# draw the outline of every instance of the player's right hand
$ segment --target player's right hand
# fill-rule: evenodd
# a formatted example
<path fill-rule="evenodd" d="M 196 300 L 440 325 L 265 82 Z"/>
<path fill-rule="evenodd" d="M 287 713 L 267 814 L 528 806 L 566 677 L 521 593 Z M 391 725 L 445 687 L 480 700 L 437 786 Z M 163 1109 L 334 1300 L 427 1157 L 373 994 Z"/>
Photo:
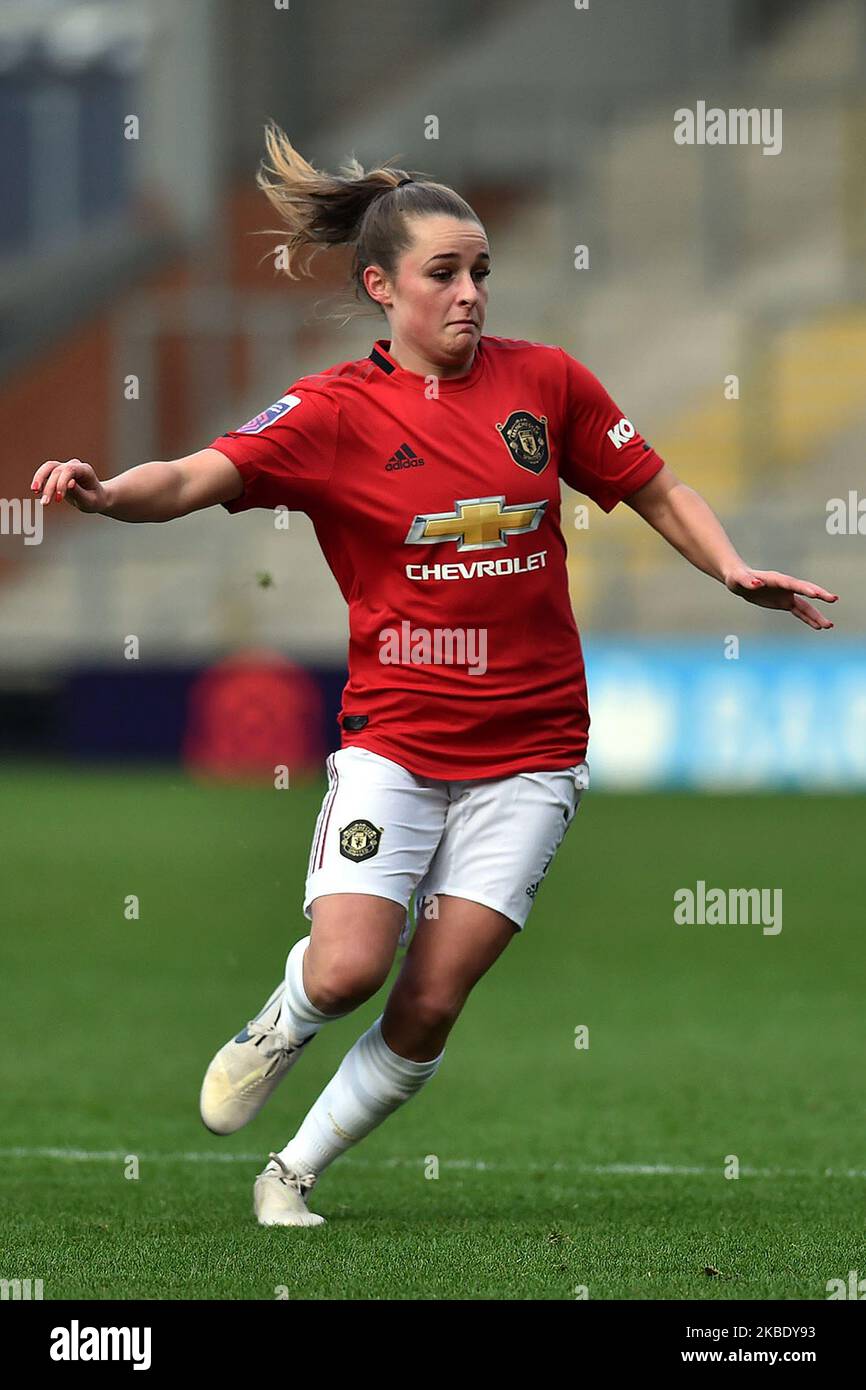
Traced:
<path fill-rule="evenodd" d="M 102 511 L 108 502 L 106 489 L 97 477 L 91 465 L 79 459 L 71 459 L 65 462 L 49 460 L 38 468 L 31 483 L 31 491 L 41 496 L 42 505 L 48 505 L 54 499 L 65 500 L 82 512 L 94 513 Z"/>

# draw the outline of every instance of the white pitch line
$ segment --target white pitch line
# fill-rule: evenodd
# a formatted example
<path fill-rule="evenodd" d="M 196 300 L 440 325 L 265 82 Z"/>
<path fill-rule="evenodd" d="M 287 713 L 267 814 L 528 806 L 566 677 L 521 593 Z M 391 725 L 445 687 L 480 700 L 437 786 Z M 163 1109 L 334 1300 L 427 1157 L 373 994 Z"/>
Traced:
<path fill-rule="evenodd" d="M 440 1168 L 492 1172 L 563 1172 L 586 1175 L 643 1176 L 719 1176 L 723 1174 L 723 1165 L 707 1166 L 617 1163 L 598 1165 L 564 1163 L 556 1160 L 546 1164 L 512 1164 L 466 1158 L 454 1159 L 440 1159 Z M 91 1163 L 108 1162 L 121 1163 L 134 1156 L 141 1162 L 168 1163 L 261 1163 L 263 1153 L 221 1153 L 213 1151 L 184 1151 L 171 1153 L 143 1152 L 133 1155 L 127 1150 L 92 1151 L 74 1148 L 30 1147 L 0 1148 L 0 1159 L 20 1159 Z M 786 1177 L 808 1178 L 821 1177 L 866 1178 L 866 1169 L 826 1169 L 819 1171 L 803 1169 L 755 1168 L 741 1166 L 740 1176 L 773 1178 Z M 363 1167 L 423 1167 L 427 1158 L 394 1157 L 381 1160 L 372 1160 L 345 1154 L 342 1162 Z"/>

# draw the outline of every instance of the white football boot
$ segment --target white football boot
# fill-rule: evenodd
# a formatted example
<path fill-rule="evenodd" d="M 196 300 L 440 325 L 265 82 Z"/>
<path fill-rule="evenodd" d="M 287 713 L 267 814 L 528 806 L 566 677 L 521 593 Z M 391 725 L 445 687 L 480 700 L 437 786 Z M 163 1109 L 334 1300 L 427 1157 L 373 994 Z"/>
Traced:
<path fill-rule="evenodd" d="M 285 1163 L 277 1154 L 270 1153 L 268 1164 L 256 1178 L 254 1186 L 254 1211 L 260 1225 L 268 1226 L 315 1226 L 326 1223 L 323 1217 L 306 1209 L 306 1198 L 317 1180 L 317 1175 L 312 1173 L 303 1174 Z"/>
<path fill-rule="evenodd" d="M 211 1061 L 203 1080 L 200 1097 L 200 1113 L 205 1126 L 215 1134 L 226 1135 L 237 1131 L 257 1114 L 315 1034 L 298 1045 L 291 1044 L 277 1026 L 285 985 L 281 982 L 258 1015 L 220 1049 Z"/>

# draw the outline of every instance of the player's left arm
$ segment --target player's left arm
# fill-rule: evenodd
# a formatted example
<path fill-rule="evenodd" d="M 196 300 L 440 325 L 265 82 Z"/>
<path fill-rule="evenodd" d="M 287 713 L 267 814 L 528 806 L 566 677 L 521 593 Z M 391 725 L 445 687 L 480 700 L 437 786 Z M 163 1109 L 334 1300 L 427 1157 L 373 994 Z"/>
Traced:
<path fill-rule="evenodd" d="M 794 616 L 816 630 L 832 628 L 834 624 L 806 600 L 811 597 L 833 604 L 838 596 L 811 582 L 777 572 L 754 569 L 741 558 L 716 515 L 701 495 L 680 480 L 666 464 L 650 480 L 625 500 L 627 504 L 697 568 L 724 584 L 731 592 L 757 605 L 790 611 Z"/>

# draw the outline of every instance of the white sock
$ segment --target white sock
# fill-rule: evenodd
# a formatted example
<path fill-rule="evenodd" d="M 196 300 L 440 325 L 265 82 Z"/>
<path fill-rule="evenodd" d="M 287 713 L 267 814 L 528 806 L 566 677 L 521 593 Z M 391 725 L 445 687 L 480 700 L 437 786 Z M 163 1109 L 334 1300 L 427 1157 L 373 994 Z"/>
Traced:
<path fill-rule="evenodd" d="M 356 1042 L 344 1058 L 338 1070 L 307 1114 L 296 1134 L 280 1152 L 280 1158 L 300 1171 L 319 1173 L 344 1151 L 354 1145 L 420 1089 L 433 1075 L 442 1061 L 444 1051 L 434 1059 L 418 1062 L 399 1056 L 388 1047 L 381 1034 L 381 1016 Z"/>
<path fill-rule="evenodd" d="M 309 999 L 303 986 L 303 959 L 310 941 L 309 935 L 295 943 L 287 957 L 285 973 L 286 986 L 277 1025 L 287 1036 L 291 1043 L 299 1044 L 319 1031 L 326 1022 L 343 1015 L 326 1014 L 319 1010 Z"/>

